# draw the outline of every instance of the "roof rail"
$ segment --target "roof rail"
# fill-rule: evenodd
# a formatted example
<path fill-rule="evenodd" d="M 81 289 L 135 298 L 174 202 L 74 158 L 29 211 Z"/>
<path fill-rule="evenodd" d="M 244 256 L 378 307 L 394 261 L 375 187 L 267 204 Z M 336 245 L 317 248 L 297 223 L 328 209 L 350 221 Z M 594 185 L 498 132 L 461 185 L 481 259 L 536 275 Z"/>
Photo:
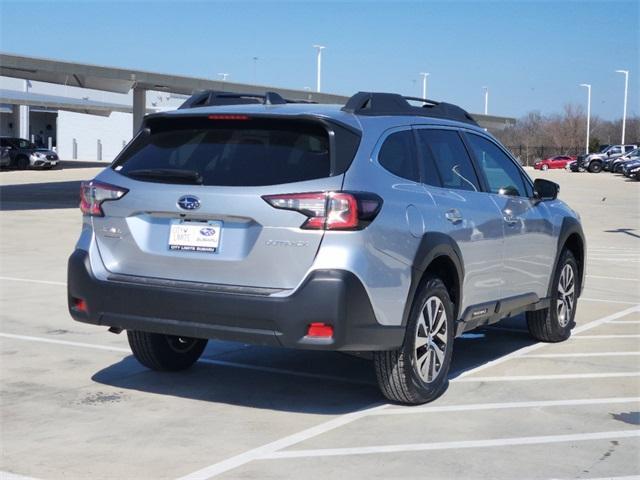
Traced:
<path fill-rule="evenodd" d="M 375 92 L 358 92 L 349 99 L 342 110 L 349 113 L 368 116 L 402 115 L 432 117 L 468 123 L 477 126 L 477 123 L 470 114 L 463 109 L 453 104 L 414 97 L 403 96 L 399 94 Z M 411 105 L 409 101 L 422 102 L 422 106 Z"/>
<path fill-rule="evenodd" d="M 295 100 L 285 99 L 277 93 L 269 91 L 264 94 L 252 94 L 232 92 L 227 92 L 211 90 L 206 90 L 194 94 L 185 101 L 178 109 L 183 109 L 210 106 L 218 106 L 248 104 L 281 105 L 289 103 L 315 103 L 307 100 Z"/>

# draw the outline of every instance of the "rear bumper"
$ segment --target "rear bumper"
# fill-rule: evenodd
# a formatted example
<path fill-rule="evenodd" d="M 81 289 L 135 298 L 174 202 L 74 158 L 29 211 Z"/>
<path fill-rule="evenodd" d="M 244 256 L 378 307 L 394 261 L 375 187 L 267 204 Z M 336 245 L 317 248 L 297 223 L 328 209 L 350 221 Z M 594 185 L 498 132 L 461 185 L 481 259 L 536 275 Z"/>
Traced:
<path fill-rule="evenodd" d="M 294 293 L 285 297 L 223 292 L 173 285 L 169 281 L 166 286 L 145 284 L 138 281 L 123 281 L 120 275 L 117 281 L 96 279 L 91 269 L 88 252 L 77 249 L 70 257 L 68 265 L 68 302 L 71 316 L 78 321 L 97 325 L 191 337 L 236 341 L 244 343 L 307 349 L 354 351 L 387 350 L 398 348 L 402 343 L 404 336 L 404 327 L 381 326 L 377 321 L 368 296 L 361 282 L 353 273 L 343 270 L 315 270 Z M 308 324 L 322 322 L 333 326 L 333 338 L 312 338 L 306 336 Z M 88 307 L 86 312 L 77 310 L 74 299 L 83 299 Z"/>

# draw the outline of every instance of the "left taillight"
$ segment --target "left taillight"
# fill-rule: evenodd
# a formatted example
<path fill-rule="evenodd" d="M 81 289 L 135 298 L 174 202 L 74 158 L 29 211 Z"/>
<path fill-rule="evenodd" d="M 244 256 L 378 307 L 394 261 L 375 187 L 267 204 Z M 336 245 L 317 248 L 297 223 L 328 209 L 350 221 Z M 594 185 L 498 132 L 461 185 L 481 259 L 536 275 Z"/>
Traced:
<path fill-rule="evenodd" d="M 80 197 L 80 208 L 83 214 L 90 216 L 105 216 L 102 208 L 102 204 L 107 201 L 113 201 L 122 198 L 128 191 L 128 189 L 97 181 L 81 182 Z"/>
<path fill-rule="evenodd" d="M 367 226 L 377 215 L 382 205 L 382 199 L 377 195 L 366 192 L 312 192 L 310 193 L 298 193 L 262 196 L 262 198 L 274 208 L 289 210 L 300 212 L 309 218 L 299 228 L 317 230 L 358 230 Z"/>

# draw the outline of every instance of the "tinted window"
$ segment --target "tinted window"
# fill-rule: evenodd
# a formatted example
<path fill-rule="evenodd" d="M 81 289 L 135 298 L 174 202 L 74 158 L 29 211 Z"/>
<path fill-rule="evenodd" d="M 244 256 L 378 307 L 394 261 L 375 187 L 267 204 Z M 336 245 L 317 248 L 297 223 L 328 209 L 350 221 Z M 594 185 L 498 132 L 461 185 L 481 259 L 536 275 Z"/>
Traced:
<path fill-rule="evenodd" d="M 479 191 L 479 183 L 470 159 L 457 131 L 448 130 L 428 129 L 422 129 L 417 131 L 422 150 L 426 151 L 427 155 L 431 155 L 436 165 L 443 187 L 475 191 Z"/>
<path fill-rule="evenodd" d="M 378 154 L 378 161 L 384 168 L 397 176 L 415 181 L 418 181 L 418 175 L 414 152 L 413 135 L 411 130 L 404 130 L 389 135 L 384 142 Z"/>
<path fill-rule="evenodd" d="M 492 142 L 482 137 L 472 134 L 467 134 L 467 139 L 480 168 L 485 175 L 489 189 L 493 193 L 506 193 L 519 196 L 527 196 L 527 191 L 520 170 L 512 160 L 496 145 Z"/>
<path fill-rule="evenodd" d="M 329 176 L 331 167 L 328 134 L 322 126 L 305 122 L 250 120 L 224 121 L 204 119 L 191 119 L 165 120 L 157 125 L 151 124 L 150 134 L 141 134 L 123 153 L 114 166 L 120 173 L 140 179 L 140 170 L 177 170 L 195 172 L 199 175 L 204 185 L 232 186 L 261 186 L 303 181 Z"/>
<path fill-rule="evenodd" d="M 36 148 L 34 147 L 36 146 L 27 140 L 21 139 L 20 139 L 19 138 L 18 143 L 19 148 L 24 149 Z"/>

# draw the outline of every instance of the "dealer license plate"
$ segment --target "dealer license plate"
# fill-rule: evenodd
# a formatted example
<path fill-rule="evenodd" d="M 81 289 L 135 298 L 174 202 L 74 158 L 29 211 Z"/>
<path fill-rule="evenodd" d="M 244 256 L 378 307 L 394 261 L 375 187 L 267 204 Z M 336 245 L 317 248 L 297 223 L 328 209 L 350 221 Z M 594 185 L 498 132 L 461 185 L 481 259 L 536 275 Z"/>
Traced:
<path fill-rule="evenodd" d="M 192 221 L 176 220 L 171 224 L 169 240 L 169 250 L 190 251 L 212 253 L 217 252 L 219 248 L 222 223 L 218 221 L 209 221 L 205 222 L 199 221 Z"/>

